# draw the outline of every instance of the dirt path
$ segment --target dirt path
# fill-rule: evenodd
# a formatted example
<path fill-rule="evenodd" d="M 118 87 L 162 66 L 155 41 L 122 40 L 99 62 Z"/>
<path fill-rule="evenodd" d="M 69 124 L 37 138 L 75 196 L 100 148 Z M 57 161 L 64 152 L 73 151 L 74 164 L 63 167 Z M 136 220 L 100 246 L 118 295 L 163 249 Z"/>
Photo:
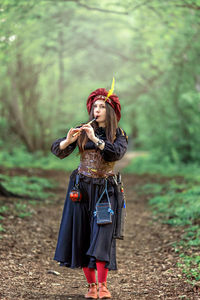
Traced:
<path fill-rule="evenodd" d="M 59 188 L 55 189 L 55 200 L 51 205 L 47 202 L 33 208 L 33 214 L 32 218 L 21 219 L 16 217 L 11 217 L 3 220 L 4 226 L 7 230 L 0 241 L 0 267 L 1 271 L 0 284 L 0 299 L 8 300 L 27 299 L 84 299 L 83 295 L 86 291 L 86 282 L 82 270 L 73 270 L 59 266 L 53 259 L 68 180 L 68 174 L 59 172 L 32 170 L 33 174 L 55 179 L 60 183 Z M 147 299 L 151 300 L 164 299 L 200 299 L 200 295 L 194 292 L 191 286 L 184 280 L 176 266 L 178 255 L 172 251 L 171 244 L 180 233 L 176 228 L 153 222 L 152 216 L 147 205 L 147 198 L 136 195 L 136 188 L 148 182 L 158 182 L 162 179 L 151 176 L 139 176 L 129 175 L 123 177 L 124 181 L 127 203 L 127 215 L 126 237 L 124 241 L 118 241 L 117 255 L 118 261 L 118 271 L 109 271 L 108 284 L 114 299 L 133 299 L 138 300 Z M 60 273 L 57 275 L 53 274 L 52 270 Z"/>

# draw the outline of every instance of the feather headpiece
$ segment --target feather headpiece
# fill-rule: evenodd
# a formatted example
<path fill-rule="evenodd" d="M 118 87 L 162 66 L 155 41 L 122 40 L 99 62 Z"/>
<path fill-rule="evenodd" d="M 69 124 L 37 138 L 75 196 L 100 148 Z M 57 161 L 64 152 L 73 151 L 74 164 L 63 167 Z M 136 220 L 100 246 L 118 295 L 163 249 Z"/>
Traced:
<path fill-rule="evenodd" d="M 115 80 L 113 76 L 112 86 L 111 84 L 111 89 L 109 90 L 107 95 L 104 101 L 106 102 L 109 97 L 113 94 L 114 90 Z"/>
<path fill-rule="evenodd" d="M 100 88 L 92 92 L 89 96 L 87 100 L 87 109 L 89 114 L 95 101 L 99 99 L 103 100 L 109 104 L 114 110 L 116 114 L 118 123 L 121 117 L 121 107 L 119 99 L 117 95 L 115 94 L 113 94 L 115 81 L 114 77 L 113 76 L 112 86 L 111 84 L 111 88 L 108 92 L 105 88 Z"/>

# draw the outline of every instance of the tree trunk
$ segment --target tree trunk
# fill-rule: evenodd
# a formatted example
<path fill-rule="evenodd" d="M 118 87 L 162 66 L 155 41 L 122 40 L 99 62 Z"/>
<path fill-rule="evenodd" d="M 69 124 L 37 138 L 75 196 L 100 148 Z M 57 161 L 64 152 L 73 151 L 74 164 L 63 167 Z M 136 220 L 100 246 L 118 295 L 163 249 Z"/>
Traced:
<path fill-rule="evenodd" d="M 59 44 L 58 51 L 59 69 L 59 100 L 60 104 L 62 104 L 64 99 L 63 100 L 64 94 L 64 47 L 63 32 L 61 31 L 59 31 L 58 38 L 58 46 Z"/>

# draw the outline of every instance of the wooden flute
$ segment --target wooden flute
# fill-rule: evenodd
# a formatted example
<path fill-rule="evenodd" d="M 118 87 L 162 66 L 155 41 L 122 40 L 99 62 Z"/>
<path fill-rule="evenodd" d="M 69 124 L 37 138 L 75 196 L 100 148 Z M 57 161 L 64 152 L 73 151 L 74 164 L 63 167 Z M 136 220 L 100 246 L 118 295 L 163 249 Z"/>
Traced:
<path fill-rule="evenodd" d="M 92 123 L 92 122 L 96 120 L 96 118 L 93 118 L 92 120 L 85 124 L 83 125 L 88 125 Z M 75 133 L 71 136 L 74 137 L 79 133 L 79 131 Z"/>

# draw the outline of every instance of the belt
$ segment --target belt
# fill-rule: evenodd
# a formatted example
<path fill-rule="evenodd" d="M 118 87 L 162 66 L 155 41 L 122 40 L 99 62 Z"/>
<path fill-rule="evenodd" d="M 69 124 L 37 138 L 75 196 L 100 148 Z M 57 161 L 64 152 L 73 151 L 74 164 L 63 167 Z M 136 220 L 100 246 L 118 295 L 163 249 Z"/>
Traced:
<path fill-rule="evenodd" d="M 102 172 L 96 169 L 85 166 L 79 166 L 78 169 L 78 173 L 82 174 L 89 177 L 98 178 L 105 178 L 109 176 L 114 176 L 115 174 L 112 170 L 107 172 Z"/>
<path fill-rule="evenodd" d="M 85 150 L 81 155 L 81 157 L 80 164 L 78 168 L 78 172 L 86 176 L 96 178 L 106 178 L 106 177 L 115 175 L 113 168 L 114 168 L 115 162 L 106 162 L 102 157 L 99 151 L 93 150 Z"/>

